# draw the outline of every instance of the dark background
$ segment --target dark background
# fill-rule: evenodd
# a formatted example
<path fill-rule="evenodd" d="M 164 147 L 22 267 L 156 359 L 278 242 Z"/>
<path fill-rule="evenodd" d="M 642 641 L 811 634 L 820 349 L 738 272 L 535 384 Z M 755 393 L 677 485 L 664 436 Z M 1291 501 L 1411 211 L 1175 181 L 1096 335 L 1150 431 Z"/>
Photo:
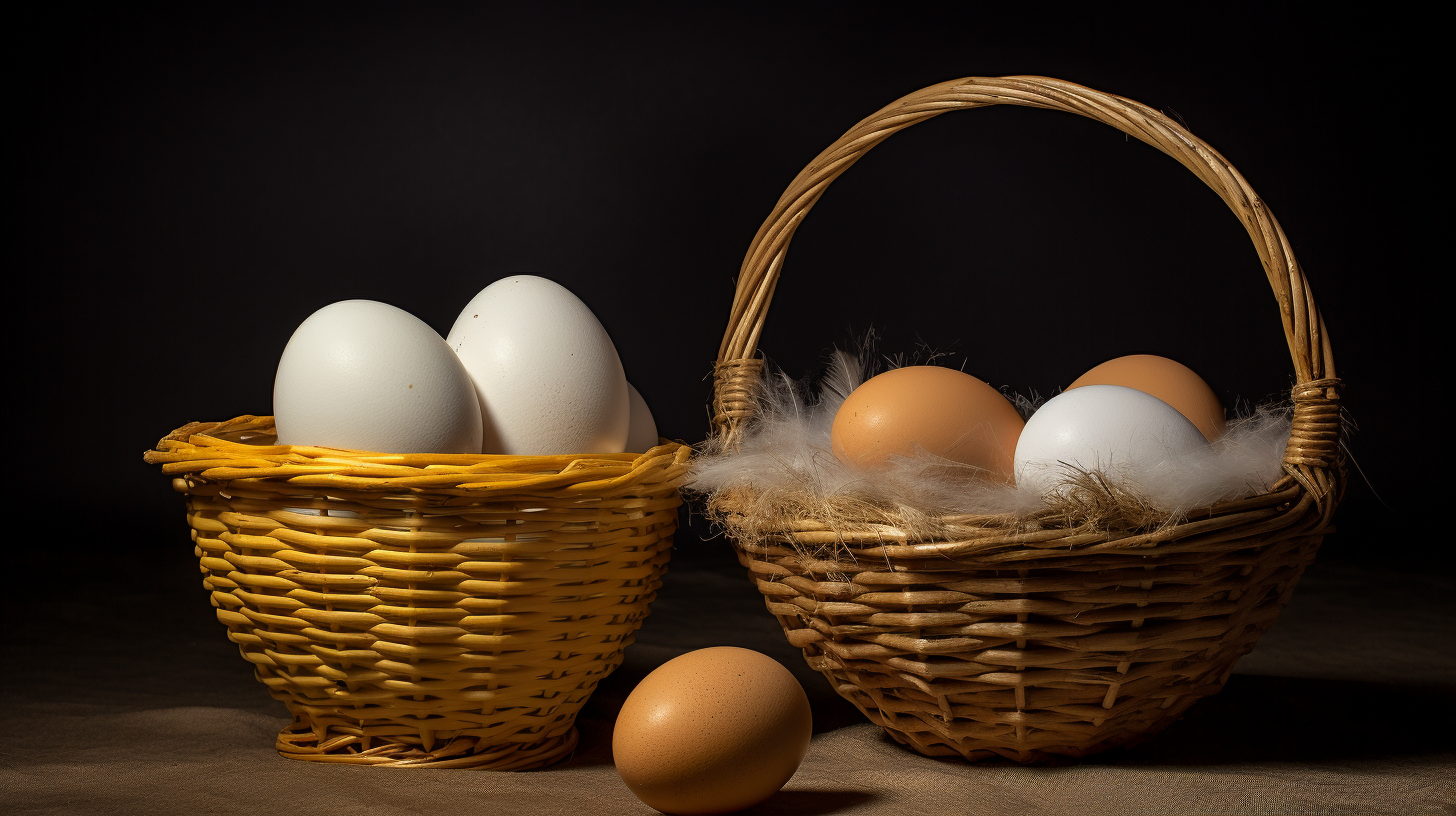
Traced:
<path fill-rule="evenodd" d="M 472 294 L 503 275 L 546 275 L 571 289 L 600 316 L 665 436 L 696 442 L 707 432 L 710 373 L 743 251 L 782 190 L 807 161 L 863 116 L 914 89 L 964 75 L 1045 74 L 1135 99 L 1175 116 L 1237 166 L 1281 220 L 1324 308 L 1357 431 L 1349 445 L 1359 466 L 1322 557 L 1367 563 L 1434 553 L 1417 534 L 1435 484 L 1423 399 L 1434 398 L 1421 303 L 1436 271 L 1425 262 L 1416 194 L 1426 183 L 1426 160 L 1398 125 L 1421 101 L 1404 71 L 1410 48 L 1382 21 L 1285 15 L 1063 15 L 1038 6 L 1022 12 L 861 12 L 850 6 L 585 11 L 555 4 L 524 10 L 346 5 L 231 6 L 186 12 L 61 10 L 29 29 L 17 87 L 19 269 L 29 294 L 11 302 L 24 334 L 16 398 L 35 482 L 95 566 L 160 586 L 194 585 L 181 499 L 140 453 L 182 423 L 269 412 L 274 366 L 293 328 L 315 309 L 344 298 L 375 298 L 409 310 L 444 333 Z M 812 374 L 828 349 L 876 327 L 886 353 L 941 349 L 991 384 L 1048 396 L 1094 364 L 1135 351 L 1169 355 L 1200 371 L 1231 404 L 1285 395 L 1293 376 L 1275 305 L 1247 235 L 1215 195 L 1169 158 L 1102 125 L 1065 114 L 1004 107 L 945 115 L 894 137 L 838 181 L 799 230 L 760 348 L 793 376 Z M 727 542 L 682 536 L 677 557 L 729 559 Z M 38 544 L 20 556 L 46 569 L 57 556 Z M 35 519 L 54 541 L 55 516 Z"/>
<path fill-rule="evenodd" d="M 843 4 L 590 10 L 538 3 L 533 10 L 368 4 L 210 5 L 183 12 L 59 5 L 13 28 L 9 107 L 13 258 L 7 298 L 12 428 L 24 486 L 6 527 L 7 581 L 0 595 L 0 788 L 57 812 L 235 812 L 239 801 L 323 792 L 367 812 L 491 801 L 509 809 L 606 764 L 614 713 L 639 678 L 682 650 L 722 644 L 755 648 L 790 666 L 806 687 L 820 734 L 863 722 L 785 641 L 730 551 L 690 510 L 662 591 L 624 666 L 600 686 L 579 719 L 584 741 L 562 776 L 372 778 L 278 760 L 270 746 L 283 714 L 222 634 L 200 583 L 179 495 L 141 453 L 184 422 L 270 413 L 274 366 L 292 331 L 308 314 L 338 299 L 375 298 L 409 310 L 443 333 L 479 289 L 512 273 L 546 275 L 573 290 L 601 318 L 664 435 L 696 443 L 707 433 L 711 370 L 744 251 L 781 192 L 804 165 L 862 117 L 921 87 L 966 75 L 1046 74 L 1138 100 L 1181 120 L 1238 168 L 1281 221 L 1327 318 L 1353 421 L 1351 482 L 1332 534 L 1279 622 L 1224 691 L 1149 746 L 1087 759 L 1106 801 L 1157 801 L 1166 785 L 1204 812 L 1237 812 L 1269 780 L 1323 802 L 1342 802 L 1379 780 L 1411 801 L 1442 767 L 1452 703 L 1445 425 L 1444 260 L 1430 237 L 1445 229 L 1446 136 L 1423 18 L 1296 14 L 1271 7 L 1161 5 L 1133 11 L 974 4 L 901 10 Z M 1107 127 L 1068 114 L 1002 107 L 944 115 L 895 136 L 838 180 L 798 231 L 760 348 L 792 376 L 814 374 L 829 348 L 876 329 L 888 354 L 938 349 L 994 385 L 1048 397 L 1095 363 L 1138 351 L 1175 357 L 1205 376 L 1230 406 L 1287 395 L 1293 375 L 1275 304 L 1247 234 L 1218 198 L 1172 159 Z M 1068 784 L 1037 774 L 894 794 L 880 813 L 958 792 L 991 806 Z M 600 783 L 577 792 L 620 803 L 626 792 Z M 884 752 L 886 768 L 926 769 Z M 801 793 L 763 812 L 795 812 Z"/>

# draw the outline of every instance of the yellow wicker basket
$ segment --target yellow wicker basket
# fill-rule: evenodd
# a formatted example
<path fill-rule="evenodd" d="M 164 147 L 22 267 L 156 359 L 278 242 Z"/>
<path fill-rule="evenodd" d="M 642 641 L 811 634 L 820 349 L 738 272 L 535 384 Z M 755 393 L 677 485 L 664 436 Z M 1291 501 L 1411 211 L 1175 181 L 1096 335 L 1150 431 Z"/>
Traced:
<path fill-rule="evenodd" d="M 906 96 L 858 123 L 795 178 L 757 234 L 744 261 L 715 373 L 713 424 L 730 449 L 754 414 L 761 366 L 754 353 L 790 240 L 804 217 L 831 182 L 870 149 L 903 128 L 949 111 L 1006 104 L 1073 112 L 1110 125 L 1172 156 L 1217 192 L 1247 228 L 1274 291 L 1295 369 L 1293 432 L 1283 458 L 1284 477 L 1268 493 L 1195 511 L 1183 522 L 1153 530 L 1111 531 L 1044 518 L 1013 526 L 1004 517 L 944 517 L 936 540 L 916 540 L 885 519 L 886 508 L 848 525 L 807 517 L 765 536 L 734 533 L 735 510 L 765 496 L 717 495 L 710 509 L 728 525 L 742 562 L 791 641 L 836 689 L 896 739 L 925 754 L 1032 761 L 1085 754 L 1138 741 L 1167 725 L 1199 698 L 1219 691 L 1238 658 L 1271 626 L 1328 528 L 1344 484 L 1338 382 L 1326 331 L 1307 283 L 1278 224 L 1240 175 L 1219 154 L 1179 125 L 1144 105 L 1043 76 L 952 80 Z"/>
<path fill-rule="evenodd" d="M 569 756 L 577 740 L 574 718 L 599 681 L 619 665 L 661 583 L 677 521 L 678 489 L 690 449 L 667 442 L 643 454 L 521 457 L 516 456 L 389 454 L 274 444 L 272 418 L 246 416 L 222 423 L 193 423 L 167 436 L 145 459 L 160 464 L 187 499 L 187 519 L 217 616 L 272 695 L 285 703 L 295 721 L 278 736 L 278 751 L 290 758 L 339 763 L 522 770 L 546 765 Z"/>

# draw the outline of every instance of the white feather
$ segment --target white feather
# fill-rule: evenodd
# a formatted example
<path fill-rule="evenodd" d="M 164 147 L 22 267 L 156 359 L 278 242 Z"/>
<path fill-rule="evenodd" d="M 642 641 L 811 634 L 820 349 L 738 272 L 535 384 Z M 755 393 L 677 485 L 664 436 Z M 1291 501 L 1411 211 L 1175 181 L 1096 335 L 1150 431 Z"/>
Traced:
<path fill-rule="evenodd" d="M 765 373 L 757 418 L 745 431 L 737 450 L 725 450 L 720 440 L 710 440 L 695 460 L 686 488 L 705 494 L 748 487 L 767 501 L 792 494 L 796 503 L 810 505 L 844 499 L 866 500 L 917 513 L 936 515 L 1030 515 L 1048 506 L 1039 491 L 987 483 L 965 466 L 927 456 L 893 458 L 888 467 L 871 475 L 843 464 L 831 453 L 830 432 L 835 415 L 847 396 L 870 375 L 868 356 L 835 350 L 815 399 L 780 372 Z M 1181 457 L 1169 457 L 1156 469 L 1115 485 L 1166 516 L 1175 517 L 1197 508 L 1266 491 L 1282 474 L 1282 453 L 1290 431 L 1290 412 L 1265 406 L 1231 423 L 1226 434 L 1206 449 Z M 1039 400 L 1013 395 L 1013 400 L 1025 414 L 1034 411 Z"/>

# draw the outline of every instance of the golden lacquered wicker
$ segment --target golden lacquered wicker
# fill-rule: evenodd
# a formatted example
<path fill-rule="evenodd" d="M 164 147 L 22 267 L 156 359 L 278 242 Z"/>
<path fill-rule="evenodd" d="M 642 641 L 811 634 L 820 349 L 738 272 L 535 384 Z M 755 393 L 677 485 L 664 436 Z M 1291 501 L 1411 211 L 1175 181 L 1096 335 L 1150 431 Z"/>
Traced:
<path fill-rule="evenodd" d="M 278 736 L 279 753 L 292 758 L 337 763 L 520 770 L 544 766 L 569 756 L 576 743 L 575 716 L 599 682 L 620 664 L 659 587 L 668 560 L 689 448 L 668 441 L 643 454 L 540 456 L 390 454 L 274 444 L 272 418 L 244 416 L 223 423 L 193 423 L 164 438 L 145 460 L 160 464 L 187 499 L 187 516 L 206 587 L 219 620 L 274 697 L 284 702 L 295 721 Z"/>

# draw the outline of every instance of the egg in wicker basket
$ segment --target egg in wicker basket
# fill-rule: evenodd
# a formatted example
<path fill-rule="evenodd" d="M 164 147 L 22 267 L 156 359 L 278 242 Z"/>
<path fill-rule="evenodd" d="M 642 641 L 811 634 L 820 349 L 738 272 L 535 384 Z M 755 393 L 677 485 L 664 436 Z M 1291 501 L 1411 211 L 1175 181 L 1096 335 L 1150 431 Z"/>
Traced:
<path fill-rule="evenodd" d="M 379 453 L 275 444 L 272 417 L 243 416 L 223 423 L 192 423 L 167 436 L 144 458 L 161 466 L 187 498 L 187 515 L 205 583 L 220 622 L 273 696 L 284 703 L 295 720 L 278 736 L 277 749 L 290 758 L 336 763 L 519 770 L 541 767 L 569 756 L 577 741 L 574 718 L 599 681 L 619 666 L 661 583 L 677 521 L 678 489 L 690 449 L 668 441 L 642 454 L 531 456 Z"/>
<path fill-rule="evenodd" d="M 1172 157 L 1198 176 L 1229 205 L 1252 239 L 1277 301 L 1295 373 L 1292 431 L 1282 459 L 1283 477 L 1261 494 L 1194 510 L 1172 523 L 1124 530 L 1073 522 L 1053 512 L 1013 519 L 996 515 L 897 520 L 894 507 L 828 518 L 809 512 L 783 513 L 777 528 L 744 521 L 766 502 L 802 509 L 802 497 L 741 488 L 712 493 L 708 510 L 727 527 L 741 561 L 790 640 L 838 692 L 897 740 L 927 755 L 1034 762 L 1133 744 L 1171 723 L 1198 699 L 1219 691 L 1239 659 L 1274 622 L 1326 533 L 1344 484 L 1339 391 L 1328 335 L 1302 272 L 1279 225 L 1240 175 L 1217 152 L 1161 113 L 1134 102 L 1056 79 L 1029 77 L 955 79 L 903 97 L 855 125 L 794 179 L 754 239 L 743 264 L 714 375 L 714 450 L 733 450 L 757 412 L 762 362 L 754 356 L 790 240 L 826 187 L 871 148 L 905 127 L 949 111 L 1007 104 L 1071 112 L 1108 124 Z"/>

